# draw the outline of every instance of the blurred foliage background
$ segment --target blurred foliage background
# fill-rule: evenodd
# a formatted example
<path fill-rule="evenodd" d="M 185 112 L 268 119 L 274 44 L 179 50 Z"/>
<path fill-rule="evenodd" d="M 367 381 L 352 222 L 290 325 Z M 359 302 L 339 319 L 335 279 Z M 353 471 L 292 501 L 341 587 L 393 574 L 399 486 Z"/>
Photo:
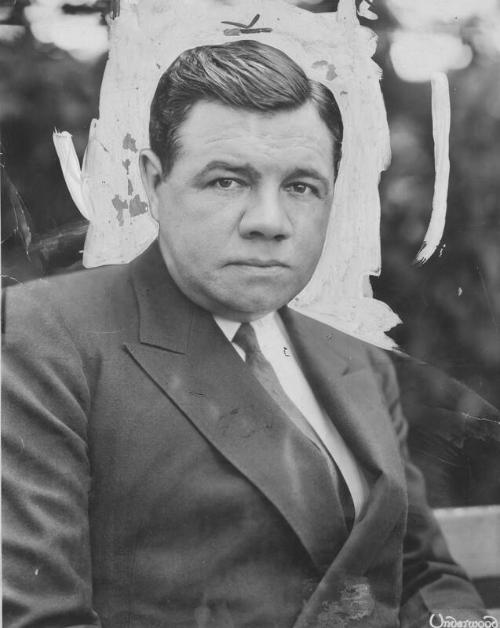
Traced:
<path fill-rule="evenodd" d="M 375 2 L 358 1 L 360 20 L 379 34 L 377 61 L 384 71 L 382 85 L 390 122 L 393 159 L 381 182 L 383 271 L 381 277 L 373 281 L 375 296 L 389 303 L 405 323 L 390 333 L 405 351 L 437 366 L 470 386 L 496 406 L 500 406 L 500 5 L 499 0 L 383 0 Z M 0 102 L 3 270 L 4 285 L 60 271 L 78 264 L 87 226 L 69 196 L 52 143 L 53 128 L 71 132 L 80 159 L 84 153 L 91 118 L 98 117 L 99 90 L 106 59 L 107 21 L 120 10 L 118 0 L 81 1 L 45 0 L 1 0 L 0 8 Z M 448 217 L 441 249 L 424 267 L 413 266 L 430 218 L 434 176 L 432 129 L 429 77 L 433 70 L 446 70 L 450 79 L 452 104 L 451 171 Z M 303 0 L 301 4 L 315 11 L 336 9 L 334 0 Z M 379 19 L 372 21 L 374 11 Z"/>

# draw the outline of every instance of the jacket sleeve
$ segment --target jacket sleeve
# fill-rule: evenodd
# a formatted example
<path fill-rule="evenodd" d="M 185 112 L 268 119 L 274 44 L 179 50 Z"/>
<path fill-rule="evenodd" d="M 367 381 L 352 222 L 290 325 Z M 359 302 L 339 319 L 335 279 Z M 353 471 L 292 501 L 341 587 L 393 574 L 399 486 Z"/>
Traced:
<path fill-rule="evenodd" d="M 388 356 L 384 353 L 377 353 L 375 369 L 382 377 L 382 385 L 398 439 L 406 477 L 408 500 L 407 524 L 403 548 L 403 585 L 400 616 L 401 628 L 420 628 L 428 627 L 430 617 L 433 612 L 440 612 L 444 615 L 452 615 L 456 620 L 465 619 L 481 619 L 486 613 L 482 601 L 462 568 L 453 561 L 442 533 L 430 507 L 427 502 L 425 486 L 422 474 L 410 460 L 407 444 L 407 423 L 402 412 L 398 385 L 394 368 Z"/>
<path fill-rule="evenodd" d="M 88 515 L 88 498 L 90 477 L 86 438 L 89 392 L 81 358 L 67 330 L 58 316 L 50 307 L 43 280 L 8 290 L 4 296 L 5 312 L 3 342 L 3 393 L 2 404 L 3 432 L 3 523 L 4 625 L 8 628 L 41 627 L 60 628 L 64 627 L 87 628 L 101 626 L 92 608 L 92 594 Z"/>

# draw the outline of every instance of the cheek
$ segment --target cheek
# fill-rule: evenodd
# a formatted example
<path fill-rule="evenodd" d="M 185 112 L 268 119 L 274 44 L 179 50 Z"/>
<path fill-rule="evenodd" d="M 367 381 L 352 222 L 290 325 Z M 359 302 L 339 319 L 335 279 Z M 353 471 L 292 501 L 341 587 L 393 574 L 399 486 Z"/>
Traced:
<path fill-rule="evenodd" d="M 181 219 L 175 217 L 171 225 L 163 223 L 160 228 L 161 235 L 177 265 L 181 267 L 191 275 L 203 275 L 216 264 L 223 246 L 220 231 L 217 227 L 207 221 L 197 220 L 185 214 Z"/>
<path fill-rule="evenodd" d="M 300 242 L 300 248 L 304 256 L 310 258 L 313 262 L 321 253 L 325 238 L 329 220 L 330 210 L 330 205 L 322 204 L 309 213 L 301 215 L 300 219 L 296 227 Z"/>
<path fill-rule="evenodd" d="M 317 217 L 316 231 L 322 244 L 325 238 L 329 223 L 332 210 L 333 199 L 329 198 L 328 200 L 322 203 L 318 218 Z"/>
<path fill-rule="evenodd" d="M 204 246 L 210 246 L 210 240 L 223 239 L 224 235 L 234 230 L 239 211 L 239 207 L 236 199 L 218 196 L 208 191 L 180 191 L 171 195 L 169 205 L 172 209 L 165 213 L 165 229 L 168 229 L 169 223 L 181 235 L 185 233 L 189 238 L 201 241 Z"/>

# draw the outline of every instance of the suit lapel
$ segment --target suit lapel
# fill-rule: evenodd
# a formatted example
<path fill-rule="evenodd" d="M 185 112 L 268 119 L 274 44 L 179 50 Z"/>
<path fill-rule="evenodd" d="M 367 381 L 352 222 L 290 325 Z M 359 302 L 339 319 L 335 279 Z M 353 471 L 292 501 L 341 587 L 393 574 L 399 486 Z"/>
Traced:
<path fill-rule="evenodd" d="M 323 578 L 320 584 L 306 605 L 294 628 L 316 625 L 317 616 L 331 603 L 336 591 L 340 591 L 345 585 L 346 573 L 350 577 L 362 577 L 400 519 L 405 502 L 405 485 L 404 472 L 398 452 L 398 442 L 388 416 L 386 407 L 367 361 L 353 358 L 355 344 L 359 342 L 323 324 L 285 308 L 282 317 L 300 358 L 305 372 L 320 401 L 371 482 L 370 493 L 364 512 L 353 528 L 349 537 Z"/>
<path fill-rule="evenodd" d="M 298 536 L 320 573 L 324 573 L 345 541 L 347 533 L 338 500 L 325 459 L 317 449 L 280 410 L 253 377 L 214 321 L 212 316 L 186 299 L 168 276 L 158 251 L 155 247 L 132 265 L 132 273 L 140 310 L 140 342 L 126 345 L 130 354 L 213 446 L 258 488 L 281 513 Z"/>
<path fill-rule="evenodd" d="M 140 342 L 127 345 L 129 353 L 213 446 L 258 488 L 281 513 L 295 532 L 324 578 L 305 610 L 311 609 L 330 588 L 326 585 L 341 573 L 362 574 L 398 520 L 403 502 L 403 481 L 396 440 L 377 388 L 365 361 L 350 360 L 350 349 L 355 341 L 325 325 L 284 308 L 282 316 L 311 385 L 349 447 L 373 481 L 368 507 L 347 538 L 338 500 L 323 456 L 281 412 L 252 376 L 209 314 L 185 298 L 169 277 L 157 246 L 155 245 L 132 264 L 132 275 L 140 312 Z"/>
<path fill-rule="evenodd" d="M 372 368 L 365 356 L 355 357 L 361 342 L 308 317 L 302 315 L 287 308 L 283 308 L 281 315 L 301 362 L 302 367 L 313 389 L 358 461 L 373 476 L 379 476 L 382 470 L 387 473 L 399 484 L 401 478 L 401 465 L 394 445 L 397 441 L 389 421 L 385 402 L 374 380 Z"/>

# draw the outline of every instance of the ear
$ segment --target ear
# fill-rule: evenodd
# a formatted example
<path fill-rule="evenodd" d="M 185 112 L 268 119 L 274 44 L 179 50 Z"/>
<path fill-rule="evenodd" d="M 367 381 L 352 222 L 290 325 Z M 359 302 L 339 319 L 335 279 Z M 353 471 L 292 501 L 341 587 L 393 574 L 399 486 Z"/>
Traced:
<path fill-rule="evenodd" d="M 158 207 L 159 203 L 157 189 L 163 180 L 162 167 L 160 160 L 156 154 L 150 149 L 144 149 L 140 151 L 139 160 L 139 164 L 142 182 L 148 198 L 150 211 L 154 219 L 158 221 Z"/>

